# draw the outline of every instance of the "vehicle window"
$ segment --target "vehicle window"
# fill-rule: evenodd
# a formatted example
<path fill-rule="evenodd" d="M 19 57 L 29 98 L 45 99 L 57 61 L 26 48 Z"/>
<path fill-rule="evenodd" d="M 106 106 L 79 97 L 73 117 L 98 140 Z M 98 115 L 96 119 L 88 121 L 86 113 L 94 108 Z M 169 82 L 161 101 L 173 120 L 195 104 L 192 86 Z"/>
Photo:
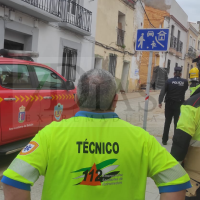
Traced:
<path fill-rule="evenodd" d="M 4 87 L 15 89 L 27 89 L 32 88 L 32 86 L 31 82 L 30 77 L 27 66 L 25 65 L 20 65 L 16 64 L 12 65 L 8 64 L 9 65 L 0 65 L 0 75 L 3 88 Z"/>
<path fill-rule="evenodd" d="M 42 89 L 64 89 L 64 81 L 56 74 L 50 70 L 43 68 L 34 66 L 36 67 L 34 67 L 39 83 L 39 88 Z"/>

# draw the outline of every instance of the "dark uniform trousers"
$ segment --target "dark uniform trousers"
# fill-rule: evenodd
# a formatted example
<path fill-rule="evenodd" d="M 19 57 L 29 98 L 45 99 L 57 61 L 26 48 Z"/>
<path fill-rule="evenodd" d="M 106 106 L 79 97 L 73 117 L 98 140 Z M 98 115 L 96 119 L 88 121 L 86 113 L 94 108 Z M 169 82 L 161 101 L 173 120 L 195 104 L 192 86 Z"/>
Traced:
<path fill-rule="evenodd" d="M 182 102 L 180 103 L 181 102 L 176 102 L 172 100 L 167 100 L 165 106 L 165 122 L 163 136 L 162 140 L 163 142 L 167 142 L 168 140 L 169 135 L 169 131 L 172 120 L 173 117 L 174 119 L 174 132 L 176 129 L 177 124 L 180 114 L 180 108 L 182 104 Z"/>

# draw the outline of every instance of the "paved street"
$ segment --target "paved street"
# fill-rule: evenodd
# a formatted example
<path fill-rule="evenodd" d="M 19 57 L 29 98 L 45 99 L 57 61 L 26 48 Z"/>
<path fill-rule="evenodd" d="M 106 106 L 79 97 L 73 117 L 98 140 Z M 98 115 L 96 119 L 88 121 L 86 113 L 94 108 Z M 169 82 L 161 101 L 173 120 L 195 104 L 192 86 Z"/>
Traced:
<path fill-rule="evenodd" d="M 124 95 L 120 95 L 119 98 L 118 106 L 116 111 L 120 118 L 129 122 L 134 125 L 142 127 L 143 121 L 143 116 L 144 98 L 145 92 L 140 92 L 142 93 L 133 93 Z M 155 136 L 157 140 L 161 143 L 161 138 L 163 129 L 164 121 L 164 103 L 162 109 L 159 109 L 158 106 L 157 101 L 159 93 L 157 92 L 152 92 L 151 95 L 149 106 L 149 110 L 150 110 L 148 117 L 148 127 L 147 132 L 148 130 L 150 134 Z M 159 193 L 157 188 L 154 183 L 151 179 L 148 179 L 147 182 L 146 196 L 146 200 L 158 200 L 159 198 Z M 42 190 L 43 181 L 43 177 L 41 177 L 35 184 L 32 188 L 32 200 L 39 200 L 41 196 Z M 0 157 L 0 177 L 2 172 L 8 165 L 16 154 L 14 155 L 10 155 L 6 157 Z M 172 140 L 170 139 L 167 146 L 166 147 L 169 152 L 172 144 Z M 170 130 L 170 138 L 172 138 L 173 134 L 173 123 Z M 0 200 L 3 200 L 3 192 L 0 188 Z M 190 97 L 189 96 L 189 92 L 187 92 L 186 98 Z"/>

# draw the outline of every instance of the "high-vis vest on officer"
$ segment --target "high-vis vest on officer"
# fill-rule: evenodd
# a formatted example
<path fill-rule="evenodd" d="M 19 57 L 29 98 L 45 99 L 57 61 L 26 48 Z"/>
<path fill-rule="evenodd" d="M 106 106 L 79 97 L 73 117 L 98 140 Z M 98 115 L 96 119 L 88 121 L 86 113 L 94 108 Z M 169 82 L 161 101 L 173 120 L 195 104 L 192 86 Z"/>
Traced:
<path fill-rule="evenodd" d="M 90 200 L 133 199 L 131 200 L 145 199 L 146 177 L 152 177 L 158 186 L 161 193 L 166 192 L 173 192 L 183 190 L 190 187 L 189 177 L 179 163 L 157 142 L 155 138 L 142 129 L 134 126 L 122 120 L 114 113 L 108 113 L 102 114 L 79 111 L 75 117 L 58 123 L 54 122 L 46 127 L 38 133 L 35 137 L 21 152 L 4 173 L 3 182 L 9 185 L 13 184 L 16 187 L 24 189 L 29 185 L 33 185 L 41 174 L 45 176 L 42 200 L 64 200 L 68 199 L 79 200 Z"/>
<path fill-rule="evenodd" d="M 188 196 L 195 196 L 196 191 L 200 186 L 199 181 L 200 183 L 200 88 L 195 91 L 195 93 L 182 105 L 181 110 L 181 114 L 173 140 L 173 144 L 172 148 L 171 153 L 177 160 L 178 161 L 183 161 L 184 159 L 184 167 L 187 172 L 192 180 L 191 179 L 193 187 L 193 188 L 188 190 Z"/>
<path fill-rule="evenodd" d="M 190 95 L 193 95 L 196 90 L 200 87 L 199 80 L 199 72 L 198 68 L 195 67 L 191 69 L 189 73 L 189 78 L 191 83 L 190 88 Z"/>

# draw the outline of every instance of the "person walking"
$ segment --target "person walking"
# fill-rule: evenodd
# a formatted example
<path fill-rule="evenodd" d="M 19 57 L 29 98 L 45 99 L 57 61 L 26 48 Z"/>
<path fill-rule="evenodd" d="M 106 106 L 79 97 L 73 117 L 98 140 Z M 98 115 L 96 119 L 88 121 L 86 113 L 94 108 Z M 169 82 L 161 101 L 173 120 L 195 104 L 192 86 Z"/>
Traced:
<path fill-rule="evenodd" d="M 185 169 L 191 178 L 192 188 L 187 190 L 186 200 L 200 200 L 200 88 L 198 88 L 192 95 L 181 107 L 181 115 L 179 120 L 177 126 L 173 139 L 173 143 L 171 151 L 172 156 L 183 165 Z"/>
<path fill-rule="evenodd" d="M 20 153 L 4 173 L 2 179 L 5 197 L 6 200 L 30 200 L 30 186 L 34 184 L 40 175 L 44 175 L 45 177 L 42 195 L 42 200 L 64 200 L 68 199 L 77 200 L 109 200 L 113 199 L 120 200 L 124 199 L 141 200 L 145 200 L 145 192 L 147 177 L 151 177 L 154 180 L 160 191 L 162 200 L 184 200 L 186 189 L 191 187 L 189 176 L 178 162 L 159 144 L 155 138 L 141 128 L 132 125 L 125 121 L 121 120 L 115 112 L 118 96 L 116 92 L 117 89 L 115 79 L 109 72 L 98 69 L 85 72 L 79 79 L 75 99 L 81 110 L 72 118 L 63 120 L 60 122 L 54 122 L 42 129 L 35 137 Z"/>
<path fill-rule="evenodd" d="M 183 79 L 181 78 L 182 74 L 182 68 L 180 67 L 175 67 L 174 70 L 174 78 L 168 79 L 165 84 L 160 93 L 159 98 L 159 107 L 162 108 L 162 103 L 165 96 L 165 122 L 162 140 L 163 145 L 167 145 L 167 143 L 169 135 L 169 131 L 172 119 L 173 117 L 174 119 L 174 130 L 176 130 L 176 128 L 178 120 L 180 113 L 180 108 L 185 99 L 185 94 L 188 88 L 188 81 L 185 79 Z"/>

